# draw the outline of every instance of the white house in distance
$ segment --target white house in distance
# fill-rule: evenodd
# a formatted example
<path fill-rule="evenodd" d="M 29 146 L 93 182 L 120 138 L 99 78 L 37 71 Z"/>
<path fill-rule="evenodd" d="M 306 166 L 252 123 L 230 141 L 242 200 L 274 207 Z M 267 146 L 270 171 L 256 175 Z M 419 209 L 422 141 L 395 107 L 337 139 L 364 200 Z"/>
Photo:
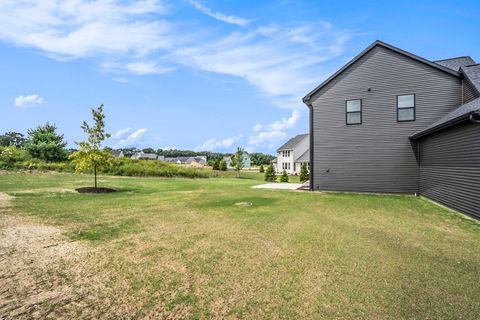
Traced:
<path fill-rule="evenodd" d="M 277 150 L 277 157 L 276 164 L 274 163 L 275 168 L 277 173 L 281 173 L 284 169 L 288 174 L 299 174 L 303 163 L 307 163 L 307 168 L 309 168 L 309 160 L 310 156 L 309 149 L 309 134 L 301 134 L 292 138 L 279 148 Z"/>

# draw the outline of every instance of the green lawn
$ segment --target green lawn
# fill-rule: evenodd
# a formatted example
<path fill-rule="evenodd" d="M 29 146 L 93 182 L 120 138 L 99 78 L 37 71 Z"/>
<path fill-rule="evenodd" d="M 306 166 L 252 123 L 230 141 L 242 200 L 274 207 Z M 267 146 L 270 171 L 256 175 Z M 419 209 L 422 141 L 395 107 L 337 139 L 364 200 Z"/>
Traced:
<path fill-rule="evenodd" d="M 480 224 L 422 199 L 411 196 L 393 196 L 303 192 L 255 189 L 249 187 L 260 183 L 262 175 L 246 172 L 242 178 L 180 179 L 101 177 L 99 185 L 117 188 L 119 192 L 111 194 L 79 194 L 70 192 L 73 188 L 91 185 L 91 177 L 68 174 L 36 173 L 0 173 L 0 191 L 14 196 L 13 207 L 0 209 L 0 219 L 32 219 L 36 222 L 60 228 L 69 239 L 88 248 L 88 253 L 75 276 L 61 264 L 44 274 L 38 290 L 53 290 L 51 285 L 79 287 L 74 302 L 38 304 L 36 311 L 39 315 L 75 315 L 79 318 L 99 317 L 104 318 L 221 318 L 270 319 L 274 318 L 353 319 L 480 319 Z M 241 202 L 251 202 L 253 206 L 237 206 Z"/>

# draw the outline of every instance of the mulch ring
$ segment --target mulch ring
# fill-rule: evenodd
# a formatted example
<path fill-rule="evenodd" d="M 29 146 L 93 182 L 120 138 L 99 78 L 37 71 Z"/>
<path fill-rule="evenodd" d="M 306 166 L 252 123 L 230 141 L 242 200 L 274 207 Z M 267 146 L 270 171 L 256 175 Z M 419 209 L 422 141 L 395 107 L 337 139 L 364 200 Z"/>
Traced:
<path fill-rule="evenodd" d="M 98 188 L 90 187 L 84 187 L 75 189 L 78 193 L 107 193 L 116 192 L 117 190 L 109 188 L 103 187 L 96 187 Z"/>

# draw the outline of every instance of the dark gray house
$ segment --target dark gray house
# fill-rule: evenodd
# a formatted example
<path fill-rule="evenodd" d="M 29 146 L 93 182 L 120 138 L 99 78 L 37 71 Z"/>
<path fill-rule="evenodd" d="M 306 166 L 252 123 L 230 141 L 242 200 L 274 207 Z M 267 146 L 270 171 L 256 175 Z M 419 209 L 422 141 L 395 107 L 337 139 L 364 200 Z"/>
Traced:
<path fill-rule="evenodd" d="M 480 218 L 480 66 L 471 57 L 462 57 L 437 61 L 430 61 L 380 41 L 376 41 L 302 99 L 310 111 L 310 132 L 311 168 L 310 189 L 315 190 L 420 194 L 448 206 Z"/>

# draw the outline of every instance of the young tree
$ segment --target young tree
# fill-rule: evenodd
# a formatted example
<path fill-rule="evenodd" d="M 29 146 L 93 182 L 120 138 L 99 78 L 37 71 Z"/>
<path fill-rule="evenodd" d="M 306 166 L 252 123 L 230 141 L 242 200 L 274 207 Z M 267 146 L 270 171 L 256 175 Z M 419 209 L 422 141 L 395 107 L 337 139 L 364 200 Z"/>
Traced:
<path fill-rule="evenodd" d="M 260 173 L 264 173 L 265 170 L 264 169 L 263 163 L 262 165 L 260 165 L 259 171 Z"/>
<path fill-rule="evenodd" d="M 94 125 L 90 126 L 85 120 L 81 126 L 81 127 L 88 136 L 88 140 L 81 142 L 76 142 L 80 149 L 80 150 L 74 153 L 69 157 L 74 165 L 77 172 L 84 172 L 93 169 L 94 175 L 94 187 L 97 191 L 97 169 L 111 165 L 113 156 L 108 152 L 101 150 L 101 143 L 111 135 L 105 132 L 105 116 L 103 110 L 103 104 L 96 108 L 91 109 Z"/>
<path fill-rule="evenodd" d="M 267 168 L 265 172 L 265 181 L 268 182 L 275 182 L 277 178 L 276 177 L 275 171 L 273 166 L 271 163 Z"/>
<path fill-rule="evenodd" d="M 280 182 L 289 182 L 289 178 L 287 173 L 286 170 L 283 170 L 282 174 L 280 178 Z"/>
<path fill-rule="evenodd" d="M 222 159 L 220 162 L 220 170 L 223 171 L 227 171 L 227 165 L 226 161 Z"/>
<path fill-rule="evenodd" d="M 27 139 L 25 138 L 23 134 L 15 132 L 6 132 L 5 134 L 1 135 L 0 136 L 0 146 L 6 147 L 10 146 L 14 146 L 19 149 L 24 147 L 25 142 L 26 143 Z"/>
<path fill-rule="evenodd" d="M 68 144 L 64 140 L 64 136 L 57 134 L 55 125 L 52 125 L 47 122 L 45 125 L 36 127 L 36 128 L 28 130 L 28 141 L 25 146 L 25 148 L 32 157 L 41 159 L 47 161 L 61 161 L 66 159 L 67 155 L 67 151 L 64 147 Z"/>
<path fill-rule="evenodd" d="M 305 182 L 309 180 L 309 173 L 306 162 L 305 164 L 304 162 L 301 166 L 300 176 L 300 180 L 301 182 Z"/>
<path fill-rule="evenodd" d="M 220 170 L 220 161 L 216 160 L 218 161 L 214 161 L 212 168 L 214 170 Z"/>
<path fill-rule="evenodd" d="M 239 147 L 237 147 L 237 150 L 232 159 L 233 165 L 233 166 L 237 172 L 237 178 L 241 177 L 240 176 L 240 171 L 243 169 L 244 165 L 244 149 Z"/>

